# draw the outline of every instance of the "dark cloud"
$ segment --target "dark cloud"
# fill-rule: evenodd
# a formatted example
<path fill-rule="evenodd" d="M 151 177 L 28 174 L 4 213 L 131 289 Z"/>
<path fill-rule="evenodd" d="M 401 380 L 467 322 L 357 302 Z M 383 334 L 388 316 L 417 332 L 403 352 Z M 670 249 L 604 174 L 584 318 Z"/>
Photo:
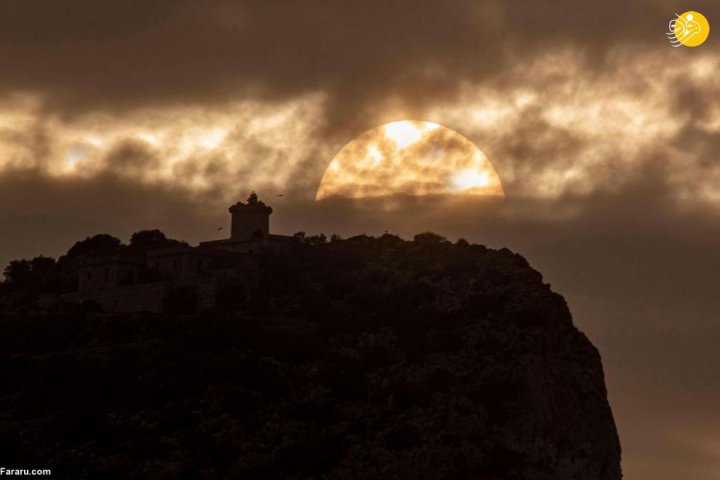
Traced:
<path fill-rule="evenodd" d="M 396 94 L 406 101 L 408 110 L 451 93 L 460 80 L 494 77 L 509 62 L 527 62 L 534 54 L 571 45 L 601 60 L 606 50 L 619 43 L 632 42 L 639 48 L 657 43 L 676 4 L 656 1 L 626 2 L 565 1 L 546 3 L 527 1 L 512 2 L 463 0 L 444 2 L 411 0 L 351 2 L 322 1 L 240 2 L 213 0 L 202 2 L 166 0 L 111 2 L 88 0 L 5 0 L 0 6 L 0 82 L 4 90 L 31 89 L 48 94 L 48 101 L 65 113 L 82 108 L 106 108 L 166 102 L 223 101 L 230 95 L 297 95 L 318 89 L 332 94 L 331 118 L 351 123 L 370 101 Z M 716 3 L 707 1 L 694 6 L 710 16 L 720 16 Z"/>
<path fill-rule="evenodd" d="M 106 170 L 116 175 L 123 176 L 138 177 L 145 171 L 158 165 L 160 161 L 146 144 L 135 141 L 124 141 L 111 149 L 103 160 L 107 163 Z"/>

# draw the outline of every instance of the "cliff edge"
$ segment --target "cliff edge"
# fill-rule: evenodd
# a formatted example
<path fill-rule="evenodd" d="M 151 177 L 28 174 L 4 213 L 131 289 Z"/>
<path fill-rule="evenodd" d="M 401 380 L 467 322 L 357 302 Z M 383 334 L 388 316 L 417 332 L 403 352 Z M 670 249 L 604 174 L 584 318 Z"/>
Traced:
<path fill-rule="evenodd" d="M 451 244 L 429 233 L 409 242 L 388 234 L 378 238 L 363 236 L 316 245 L 299 245 L 295 251 L 280 255 L 256 255 L 253 267 L 219 291 L 219 308 L 196 315 L 112 315 L 79 311 L 42 314 L 3 314 L 0 321 L 1 374 L 0 459 L 6 467 L 49 468 L 62 478 L 156 478 L 331 479 L 620 480 L 620 445 L 606 393 L 600 356 L 588 339 L 574 326 L 566 303 L 521 256 L 504 249 L 498 251 L 462 242 Z"/>

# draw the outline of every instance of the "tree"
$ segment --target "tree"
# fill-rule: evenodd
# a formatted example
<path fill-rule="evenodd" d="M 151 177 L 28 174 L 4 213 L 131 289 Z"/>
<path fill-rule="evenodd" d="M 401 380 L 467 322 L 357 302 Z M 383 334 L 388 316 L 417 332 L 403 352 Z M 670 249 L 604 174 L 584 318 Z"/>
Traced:
<path fill-rule="evenodd" d="M 56 263 L 55 259 L 50 257 L 46 257 L 42 255 L 34 258 L 30 261 L 31 269 L 34 274 L 40 274 L 52 271 L 54 270 Z"/>
<path fill-rule="evenodd" d="M 320 234 L 309 236 L 305 238 L 305 242 L 311 245 L 315 245 L 327 243 L 327 238 L 325 234 L 321 233 Z"/>
<path fill-rule="evenodd" d="M 134 251 L 140 252 L 144 252 L 150 249 L 157 248 L 166 248 L 175 246 L 186 245 L 185 242 L 167 238 L 163 232 L 157 229 L 153 229 L 151 230 L 143 230 L 133 233 L 130 239 L 129 248 Z"/>
<path fill-rule="evenodd" d="M 61 279 L 56 266 L 56 262 L 53 258 L 47 257 L 41 255 L 30 260 L 25 259 L 15 260 L 11 261 L 6 267 L 3 272 L 6 279 L 6 284 L 14 288 L 27 289 L 39 292 L 54 289 L 60 285 Z"/>
<path fill-rule="evenodd" d="M 422 232 L 424 233 L 419 233 L 414 236 L 414 242 L 420 244 L 439 244 L 447 242 L 446 238 L 442 236 L 432 232 Z"/>
<path fill-rule="evenodd" d="M 31 281 L 32 270 L 31 263 L 28 259 L 12 260 L 5 268 L 3 272 L 4 277 L 7 284 L 15 286 L 27 285 Z"/>
<path fill-rule="evenodd" d="M 400 236 L 386 232 L 378 238 L 379 242 L 383 245 L 388 246 L 398 246 L 404 244 L 404 240 Z"/>
<path fill-rule="evenodd" d="M 117 251 L 121 248 L 122 244 L 119 239 L 108 234 L 97 234 L 92 237 L 88 237 L 83 240 L 76 242 L 67 253 L 67 258 L 76 258 L 85 255 L 104 255 L 111 254 Z"/>
<path fill-rule="evenodd" d="M 167 239 L 166 235 L 161 231 L 157 229 L 151 230 L 143 230 L 136 232 L 132 234 L 130 239 L 129 246 L 132 248 L 137 248 L 142 247 L 149 244 L 165 242 Z"/>

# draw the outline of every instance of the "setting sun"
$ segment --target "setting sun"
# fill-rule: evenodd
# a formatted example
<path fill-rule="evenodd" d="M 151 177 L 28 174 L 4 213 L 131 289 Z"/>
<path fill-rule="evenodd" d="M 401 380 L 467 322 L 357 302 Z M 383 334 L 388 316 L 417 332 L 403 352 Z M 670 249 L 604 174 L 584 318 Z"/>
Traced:
<path fill-rule="evenodd" d="M 318 200 L 334 196 L 355 198 L 388 196 L 393 195 L 438 195 L 453 194 L 483 196 L 505 196 L 500 180 L 493 167 L 482 152 L 470 141 L 455 131 L 431 122 L 407 121 L 397 121 L 377 127 L 364 133 L 343 147 L 329 165 L 322 179 L 316 196 Z"/>
<path fill-rule="evenodd" d="M 404 148 L 420 140 L 425 132 L 436 128 L 439 126 L 433 123 L 427 122 L 422 123 L 405 121 L 397 121 L 385 125 L 384 130 L 385 136 L 394 142 L 398 148 Z"/>

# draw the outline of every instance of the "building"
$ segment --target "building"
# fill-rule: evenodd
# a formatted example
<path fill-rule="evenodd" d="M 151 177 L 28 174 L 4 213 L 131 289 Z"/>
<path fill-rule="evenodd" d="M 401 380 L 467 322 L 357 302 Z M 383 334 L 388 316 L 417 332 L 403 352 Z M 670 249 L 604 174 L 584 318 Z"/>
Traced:
<path fill-rule="evenodd" d="M 176 247 L 162 248 L 149 250 L 146 255 L 146 267 L 152 270 L 161 280 L 190 280 L 207 275 L 210 271 L 210 259 L 207 254 L 196 247 L 186 246 L 174 246 Z"/>
<path fill-rule="evenodd" d="M 246 203 L 238 202 L 228 209 L 232 216 L 231 221 L 231 240 L 241 241 L 250 240 L 259 237 L 263 237 L 269 234 L 269 217 L 272 212 L 272 208 L 268 206 L 263 202 L 259 201 L 256 193 L 252 192 Z"/>
<path fill-rule="evenodd" d="M 264 249 L 278 252 L 286 249 L 297 240 L 293 237 L 271 234 L 269 226 L 269 218 L 272 212 L 272 208 L 259 200 L 255 192 L 252 192 L 246 202 L 237 202 L 228 209 L 231 215 L 231 234 L 229 239 L 200 242 L 199 248 L 204 251 L 221 251 L 252 254 Z"/>
<path fill-rule="evenodd" d="M 146 260 L 144 256 L 121 253 L 109 255 L 87 257 L 80 259 L 77 266 L 78 284 L 78 292 L 88 292 L 134 284 L 142 281 L 146 268 Z"/>
<path fill-rule="evenodd" d="M 76 269 L 78 280 L 78 292 L 63 299 L 67 301 L 87 301 L 96 303 L 104 310 L 110 312 L 160 312 L 168 310 L 168 300 L 182 295 L 185 299 L 192 297 L 193 310 L 198 311 L 215 306 L 218 287 L 223 280 L 241 278 L 251 268 L 252 256 L 261 252 L 277 253 L 288 249 L 299 241 L 295 237 L 271 234 L 269 218 L 273 209 L 260 200 L 254 191 L 245 202 L 238 202 L 229 208 L 231 216 L 231 238 L 200 242 L 197 247 L 184 244 L 147 250 L 141 254 L 127 250 L 111 255 L 82 257 Z"/>

